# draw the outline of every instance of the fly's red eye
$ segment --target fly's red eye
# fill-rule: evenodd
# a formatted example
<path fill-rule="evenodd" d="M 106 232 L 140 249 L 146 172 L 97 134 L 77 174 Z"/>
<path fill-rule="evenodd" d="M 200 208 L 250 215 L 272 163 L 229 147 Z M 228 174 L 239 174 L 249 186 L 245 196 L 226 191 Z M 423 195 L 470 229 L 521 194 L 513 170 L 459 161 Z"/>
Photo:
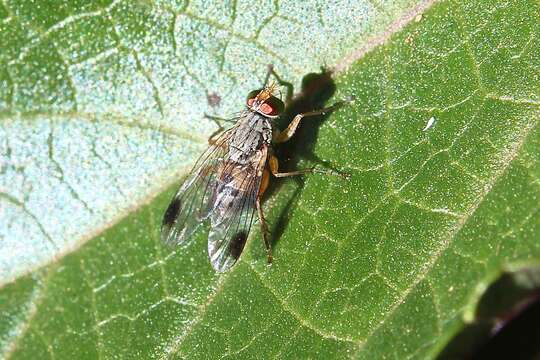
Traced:
<path fill-rule="evenodd" d="M 266 103 L 263 103 L 260 107 L 260 111 L 265 114 L 267 115 L 271 115 L 272 114 L 274 110 L 272 106 Z"/>
<path fill-rule="evenodd" d="M 253 104 L 255 100 L 255 98 L 249 98 L 247 101 L 247 105 L 251 107 Z"/>

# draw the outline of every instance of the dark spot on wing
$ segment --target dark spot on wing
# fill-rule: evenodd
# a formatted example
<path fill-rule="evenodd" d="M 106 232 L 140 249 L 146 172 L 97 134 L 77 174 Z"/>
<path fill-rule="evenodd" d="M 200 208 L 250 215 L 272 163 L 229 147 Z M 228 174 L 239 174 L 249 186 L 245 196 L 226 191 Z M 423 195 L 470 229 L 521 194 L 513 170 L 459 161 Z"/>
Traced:
<path fill-rule="evenodd" d="M 181 203 L 179 198 L 175 197 L 171 202 L 168 207 L 164 215 L 162 223 L 163 226 L 171 226 L 174 222 L 178 215 L 181 208 Z"/>
<path fill-rule="evenodd" d="M 228 252 L 234 259 L 238 259 L 243 250 L 244 247 L 247 239 L 247 233 L 244 231 L 240 231 L 234 235 L 229 246 Z"/>
<path fill-rule="evenodd" d="M 245 196 L 239 197 L 240 191 L 237 189 L 231 189 L 229 194 L 230 202 L 229 200 L 225 207 L 229 210 L 233 208 L 234 207 L 239 207 L 239 205 L 245 203 Z M 241 211 L 241 208 L 237 210 Z"/>
<path fill-rule="evenodd" d="M 221 178 L 220 181 L 221 184 L 225 185 L 230 183 L 234 181 L 234 176 L 232 174 L 228 173 L 224 173 Z"/>

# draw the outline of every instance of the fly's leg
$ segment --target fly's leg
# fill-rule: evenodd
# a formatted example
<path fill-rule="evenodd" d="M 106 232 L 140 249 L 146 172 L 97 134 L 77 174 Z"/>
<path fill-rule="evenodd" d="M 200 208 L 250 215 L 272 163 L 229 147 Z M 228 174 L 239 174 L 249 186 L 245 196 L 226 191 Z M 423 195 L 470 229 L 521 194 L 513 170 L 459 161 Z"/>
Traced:
<path fill-rule="evenodd" d="M 223 128 L 221 124 L 221 122 L 235 123 L 236 121 L 236 119 L 224 118 L 207 114 L 205 112 L 204 117 L 215 122 L 218 127 Z"/>
<path fill-rule="evenodd" d="M 269 231 L 263 212 L 261 204 L 261 200 L 262 196 L 268 185 L 269 181 L 269 173 L 267 169 L 265 169 L 262 176 L 260 189 L 257 195 L 256 202 L 256 206 L 261 226 L 261 230 L 265 247 L 267 252 L 267 260 L 268 264 L 271 264 L 273 259 L 271 245 L 268 237 L 269 235 Z"/>
<path fill-rule="evenodd" d="M 265 77 L 264 85 L 266 86 L 268 83 L 269 79 L 271 75 L 274 76 L 277 81 L 279 85 L 284 86 L 287 90 L 286 98 L 285 100 L 285 104 L 289 104 L 292 99 L 293 95 L 293 85 L 289 82 L 284 81 L 280 76 L 276 73 L 272 64 L 269 64 L 268 67 L 267 73 Z"/>
<path fill-rule="evenodd" d="M 270 242 L 268 238 L 269 232 L 268 228 L 263 212 L 261 205 L 261 197 L 259 196 L 256 200 L 256 205 L 261 226 L 261 231 L 263 236 L 264 244 L 266 248 L 267 254 L 267 260 L 268 264 L 271 264 L 273 260 L 272 251 Z"/>
<path fill-rule="evenodd" d="M 222 133 L 225 129 L 226 128 L 222 126 L 222 122 L 228 122 L 232 123 L 236 122 L 232 119 L 228 119 L 210 115 L 204 113 L 204 117 L 208 119 L 213 121 L 218 127 L 218 129 L 211 134 L 207 142 L 211 145 L 215 145 L 218 135 Z"/>
<path fill-rule="evenodd" d="M 329 107 L 296 115 L 294 118 L 285 130 L 279 133 L 278 132 L 274 138 L 275 143 L 282 143 L 288 141 L 294 134 L 302 118 L 312 116 L 323 115 L 336 109 L 350 101 L 340 101 Z"/>

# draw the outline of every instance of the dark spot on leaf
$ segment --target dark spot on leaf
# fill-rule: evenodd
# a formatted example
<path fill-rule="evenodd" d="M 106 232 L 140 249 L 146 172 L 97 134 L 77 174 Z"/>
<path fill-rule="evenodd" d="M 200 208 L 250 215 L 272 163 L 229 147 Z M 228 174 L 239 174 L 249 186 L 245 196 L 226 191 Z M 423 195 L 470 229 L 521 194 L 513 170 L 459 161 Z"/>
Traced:
<path fill-rule="evenodd" d="M 219 106 L 221 101 L 221 97 L 216 93 L 214 92 L 212 93 L 208 93 L 207 96 L 207 101 L 209 105 L 210 106 L 214 108 Z"/>

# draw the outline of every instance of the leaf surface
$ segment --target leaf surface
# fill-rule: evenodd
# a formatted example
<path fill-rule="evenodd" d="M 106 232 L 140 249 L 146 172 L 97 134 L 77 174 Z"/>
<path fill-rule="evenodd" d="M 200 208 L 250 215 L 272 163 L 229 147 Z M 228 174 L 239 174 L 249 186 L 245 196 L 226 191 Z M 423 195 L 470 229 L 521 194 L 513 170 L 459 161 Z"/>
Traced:
<path fill-rule="evenodd" d="M 237 111 L 248 91 L 259 86 L 269 63 L 273 63 L 285 78 L 297 83 L 306 72 L 316 70 L 324 63 L 333 64 L 345 55 L 357 41 L 363 42 L 386 27 L 415 3 L 410 0 L 399 1 L 388 7 L 366 1 L 350 4 L 346 1 L 329 4 L 263 1 L 228 1 L 209 4 L 205 1 L 129 1 L 121 0 L 29 2 L 14 0 L 0 4 L 0 202 L 2 209 L 0 228 L 0 285 L 73 251 L 163 190 L 186 171 L 205 146 L 208 135 L 215 130 L 215 125 L 203 117 L 205 112 L 225 116 Z"/>
<path fill-rule="evenodd" d="M 313 150 L 315 156 L 351 173 L 350 181 L 318 174 L 307 176 L 303 185 L 288 180 L 272 194 L 266 206 L 274 230 L 283 232 L 275 244 L 275 264 L 267 268 L 259 232 L 254 233 L 240 262 L 228 274 L 216 275 L 208 263 L 203 232 L 186 247 L 172 251 L 159 244 L 159 221 L 174 189 L 165 192 L 74 252 L 5 286 L 0 292 L 0 347 L 7 358 L 30 358 L 38 353 L 64 359 L 83 354 L 90 358 L 220 358 L 224 357 L 327 358 L 434 358 L 464 323 L 473 320 L 476 303 L 487 286 L 504 270 L 539 264 L 540 254 L 540 151 L 540 77 L 538 2 L 439 2 L 380 45 L 350 62 L 337 76 L 335 100 L 354 95 L 355 102 L 336 111 L 320 124 Z M 168 95 L 158 108 L 151 85 L 141 93 L 150 96 L 156 115 L 141 117 L 141 122 L 129 127 L 138 114 L 108 117 L 115 106 L 145 106 L 139 101 L 128 102 L 135 90 L 126 90 L 124 100 L 111 107 L 89 105 L 54 113 L 54 121 L 36 109 L 17 110 L 1 125 L 4 132 L 11 125 L 9 140 L 26 124 L 30 135 L 38 125 L 43 127 L 41 144 L 48 144 L 54 131 L 63 134 L 82 125 L 101 130 L 98 141 L 111 141 L 111 146 L 94 145 L 111 164 L 122 164 L 120 159 L 132 155 L 132 164 L 150 156 L 148 175 L 132 174 L 145 184 L 157 173 L 190 158 L 202 141 L 205 124 L 188 122 L 173 125 L 160 114 L 169 112 Z M 242 92 L 228 92 L 221 73 L 241 74 L 253 80 L 232 82 L 248 89 L 267 60 L 253 57 L 241 49 L 234 58 L 245 66 L 259 67 L 251 72 L 222 68 L 214 74 L 202 65 L 184 67 L 203 79 L 199 84 L 216 84 L 217 94 L 230 94 L 221 105 L 242 103 Z M 200 17 L 216 19 L 180 33 L 207 34 L 209 29 L 219 29 L 208 40 L 211 45 L 229 27 L 224 10 L 190 6 Z M 284 63 L 285 75 L 298 79 L 325 59 L 308 52 L 290 69 Z M 134 69 L 152 59 L 143 55 L 145 47 L 128 36 Z M 104 73 L 115 66 L 106 65 L 107 55 L 89 66 L 98 80 L 109 79 Z M 177 154 L 164 161 L 158 154 L 177 147 L 187 154 L 180 161 Z M 335 60 L 351 53 L 354 36 L 341 50 L 331 50 Z M 268 48 L 282 56 L 289 53 L 277 36 Z M 34 101 L 18 100 L 25 92 L 11 98 L 12 108 L 29 106 Z M 108 93 L 112 102 L 118 95 L 88 88 L 88 105 L 96 93 Z M 124 136 L 126 151 L 117 146 L 115 135 L 130 130 Z M 139 144 L 130 146 L 131 139 L 146 138 L 153 151 Z M 185 42 L 196 50 L 206 51 L 211 46 Z M 42 18 L 43 28 L 62 20 Z M 28 206 L 13 194 L 2 198 Z M 302 152 L 302 133 L 298 133 L 296 149 Z M 134 185 L 118 186 L 118 190 L 137 191 Z M 65 147 L 65 156 L 77 156 L 77 152 Z M 206 100 L 203 89 L 193 103 Z M 172 82 L 153 80 L 155 88 Z M 190 25 L 177 19 L 173 28 Z M 80 136 L 75 141 L 79 147 L 88 137 Z M 102 197 L 95 185 L 87 191 Z M 291 9 L 284 21 L 299 14 Z M 97 114 L 83 116 L 89 107 Z M 157 60 L 154 66 L 172 66 Z M 119 121 L 101 123 L 102 117 Z M 311 126 L 306 118 L 303 129 Z M 303 160 L 297 167 L 309 166 Z M 233 49 L 233 40 L 225 48 Z M 31 145 L 27 154 L 35 154 Z"/>

